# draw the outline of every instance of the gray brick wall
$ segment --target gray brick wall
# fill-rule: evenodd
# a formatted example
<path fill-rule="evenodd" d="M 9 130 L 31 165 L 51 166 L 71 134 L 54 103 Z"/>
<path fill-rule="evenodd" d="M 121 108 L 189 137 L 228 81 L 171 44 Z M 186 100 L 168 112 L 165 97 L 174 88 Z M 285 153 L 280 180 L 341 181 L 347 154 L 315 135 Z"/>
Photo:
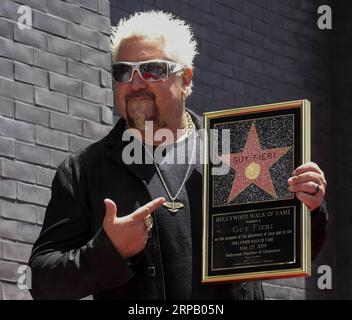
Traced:
<path fill-rule="evenodd" d="M 68 1 L 56 0 L 3 0 L 0 4 L 0 299 L 31 299 L 28 290 L 20 290 L 17 286 L 19 266 L 28 261 L 32 245 L 39 234 L 43 220 L 46 206 L 50 198 L 52 180 L 58 165 L 68 154 L 97 140 L 110 130 L 112 123 L 112 98 L 108 38 L 110 30 L 110 2 L 106 0 L 72 0 Z M 28 5 L 32 10 L 33 29 L 20 30 L 17 23 L 20 16 L 17 10 L 20 5 Z"/>

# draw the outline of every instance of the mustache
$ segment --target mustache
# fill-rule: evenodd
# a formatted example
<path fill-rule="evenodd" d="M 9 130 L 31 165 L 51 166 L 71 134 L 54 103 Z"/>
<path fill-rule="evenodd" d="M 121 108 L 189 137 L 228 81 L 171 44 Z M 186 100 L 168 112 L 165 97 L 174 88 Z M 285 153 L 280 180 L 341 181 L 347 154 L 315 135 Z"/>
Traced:
<path fill-rule="evenodd" d="M 127 95 L 126 97 L 126 101 L 133 98 L 144 97 L 149 97 L 153 99 L 154 101 L 155 99 L 155 95 L 153 93 L 146 91 L 140 91 L 136 92 L 133 92 Z"/>

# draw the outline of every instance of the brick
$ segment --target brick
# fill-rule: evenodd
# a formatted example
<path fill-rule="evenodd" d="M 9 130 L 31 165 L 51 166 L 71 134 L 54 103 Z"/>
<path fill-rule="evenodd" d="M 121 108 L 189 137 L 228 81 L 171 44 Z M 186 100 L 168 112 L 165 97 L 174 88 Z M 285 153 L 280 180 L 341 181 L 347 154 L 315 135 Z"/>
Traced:
<path fill-rule="evenodd" d="M 209 66 L 209 69 L 224 76 L 232 77 L 233 74 L 232 67 L 233 66 L 228 63 L 221 62 L 214 60 L 213 60 Z"/>
<path fill-rule="evenodd" d="M 3 283 L 2 286 L 2 291 L 3 299 L 6 300 L 32 300 L 32 298 L 30 294 L 28 289 L 24 289 L 20 290 L 16 284 Z"/>
<path fill-rule="evenodd" d="M 303 88 L 307 86 L 307 81 L 304 77 L 297 75 L 296 75 L 292 73 L 284 73 L 283 76 L 282 81 L 287 82 L 290 84 L 295 85 L 293 86 L 301 87 Z"/>
<path fill-rule="evenodd" d="M 67 112 L 68 108 L 68 100 L 67 95 L 51 91 L 49 91 L 45 89 L 36 87 L 35 90 L 35 102 L 37 105 L 52 109 L 57 111 L 66 112 Z"/>
<path fill-rule="evenodd" d="M 48 51 L 62 56 L 76 60 L 80 60 L 81 58 L 81 50 L 80 45 L 75 42 L 53 36 L 48 36 Z"/>
<path fill-rule="evenodd" d="M 241 40 L 236 38 L 233 42 L 233 46 L 232 50 L 241 54 L 248 56 L 252 56 L 253 54 L 253 46 L 247 42 Z"/>
<path fill-rule="evenodd" d="M 8 242 L 4 242 L 3 245 L 3 251 L 4 259 L 14 261 L 22 262 L 27 263 L 31 253 L 31 250 L 32 246 L 27 244 L 19 243 Z"/>
<path fill-rule="evenodd" d="M 48 33 L 65 37 L 67 36 L 67 22 L 66 22 L 51 15 L 51 16 L 42 13 L 37 11 L 34 11 L 33 20 L 33 26 L 36 28 Z"/>
<path fill-rule="evenodd" d="M 10 180 L 6 179 L 0 178 L 0 196 L 6 198 L 12 199 L 16 199 L 16 185 L 15 181 Z M 0 203 L 1 205 L 1 201 Z"/>
<path fill-rule="evenodd" d="M 254 86 L 250 84 L 246 84 L 244 85 L 245 89 L 245 92 L 247 96 L 251 97 L 255 97 L 262 100 L 264 102 L 263 100 L 265 96 L 268 92 L 268 91 Z"/>
<path fill-rule="evenodd" d="M 18 236 L 18 240 L 21 241 L 32 244 L 36 241 L 39 235 L 41 228 L 37 226 L 26 223 L 18 223 L 18 230 L 17 232 Z"/>
<path fill-rule="evenodd" d="M 50 169 L 41 167 L 37 167 L 36 170 L 36 181 L 38 185 L 47 186 L 45 187 L 50 187 L 55 174 L 55 171 Z"/>
<path fill-rule="evenodd" d="M 242 10 L 240 10 L 232 9 L 232 21 L 240 25 L 244 28 L 251 28 L 252 24 L 251 20 L 253 19 L 253 16 L 248 15 L 243 13 Z M 234 3 L 233 0 L 232 2 Z"/>
<path fill-rule="evenodd" d="M 39 31 L 35 29 L 19 29 L 16 25 L 14 28 L 14 40 L 31 46 L 46 50 L 48 46 L 48 39 L 47 35 L 43 32 Z"/>
<path fill-rule="evenodd" d="M 15 78 L 14 77 L 14 65 L 13 61 L 8 59 L 0 58 L 0 76 L 3 77 L 11 79 Z"/>
<path fill-rule="evenodd" d="M 221 29 L 221 19 L 218 19 L 216 16 L 203 11 L 201 11 L 200 14 L 201 20 L 201 24 L 208 26 L 211 29 L 216 31 L 220 31 Z"/>
<path fill-rule="evenodd" d="M 73 5 L 62 1 L 52 0 L 48 0 L 48 11 L 49 13 L 67 20 L 72 21 L 79 23 L 80 23 L 82 18 L 82 14 L 81 10 L 77 5 Z"/>
<path fill-rule="evenodd" d="M 17 184 L 17 198 L 22 201 L 45 206 L 47 205 L 50 199 L 50 189 L 38 186 L 26 184 L 19 182 Z"/>
<path fill-rule="evenodd" d="M 85 64 L 78 63 L 73 61 L 68 61 L 68 75 L 71 77 L 86 81 L 87 82 L 92 83 L 98 85 L 100 85 L 101 81 L 100 80 L 100 70 L 96 68 L 91 67 Z"/>
<path fill-rule="evenodd" d="M 212 31 L 212 38 L 214 43 L 220 47 L 220 46 L 228 49 L 232 49 L 233 45 L 233 37 L 231 36 L 229 36 L 221 32 L 216 31 Z"/>
<path fill-rule="evenodd" d="M 3 0 L 1 5 L 0 8 L 0 16 L 3 17 L 11 19 L 17 21 L 19 17 L 19 15 L 17 12 L 18 8 L 20 5 L 11 1 L 7 0 Z"/>
<path fill-rule="evenodd" d="M 107 134 L 111 129 L 111 127 L 100 124 L 86 120 L 84 120 L 83 123 L 83 136 L 90 138 L 94 140 L 98 140 L 102 138 L 107 135 Z"/>
<path fill-rule="evenodd" d="M 102 52 L 98 50 L 91 48 L 83 46 L 82 45 L 81 52 L 81 56 L 82 62 L 98 67 L 101 67 L 107 70 L 111 70 L 111 56 L 105 52 Z"/>
<path fill-rule="evenodd" d="M 36 170 L 35 166 L 15 161 L 12 160 L 2 159 L 2 175 L 3 177 L 13 179 L 17 181 L 22 181 L 35 183 L 36 181 Z"/>
<path fill-rule="evenodd" d="M 207 40 L 208 41 L 212 41 L 213 36 L 214 35 L 210 33 L 208 28 L 205 26 L 201 25 L 197 23 L 193 23 L 192 25 L 194 34 L 196 35 L 197 39 Z"/>
<path fill-rule="evenodd" d="M 264 48 L 270 50 L 274 52 L 279 53 L 283 52 L 284 44 L 282 42 L 272 39 L 270 39 L 266 37 L 264 41 Z"/>
<path fill-rule="evenodd" d="M 108 0 L 98 0 L 98 5 L 99 13 L 107 17 L 110 17 L 110 1 Z"/>
<path fill-rule="evenodd" d="M 4 156 L 12 158 L 15 156 L 15 141 L 14 139 L 2 137 L 0 135 L 0 156 Z M 0 100 L 0 105 L 1 103 L 1 98 Z"/>
<path fill-rule="evenodd" d="M 48 87 L 48 75 L 47 71 L 34 67 L 29 66 L 21 63 L 15 62 L 15 79 L 25 83 L 37 85 L 37 86 Z"/>
<path fill-rule="evenodd" d="M 40 127 L 36 127 L 36 142 L 37 144 L 51 147 L 56 148 L 62 150 L 68 150 L 68 135 L 63 133 L 59 131 L 55 131 L 50 129 Z"/>
<path fill-rule="evenodd" d="M 37 219 L 36 223 L 41 226 L 43 225 L 43 223 L 45 216 L 46 209 L 43 207 L 37 207 L 38 211 L 37 209 Z"/>
<path fill-rule="evenodd" d="M 53 54 L 47 52 L 39 49 L 34 49 L 34 65 L 38 66 L 47 70 L 54 71 L 58 73 L 66 74 L 67 72 L 67 63 L 66 58 Z"/>
<path fill-rule="evenodd" d="M 265 10 L 261 7 L 247 1 L 244 1 L 243 6 L 243 12 L 248 15 L 252 17 L 256 17 L 260 19 L 265 21 L 265 16 L 266 10 Z"/>
<path fill-rule="evenodd" d="M 113 112 L 111 108 L 105 106 L 101 106 L 101 115 L 102 123 L 110 125 L 114 124 L 113 123 Z"/>
<path fill-rule="evenodd" d="M 2 117 L 0 117 L 0 135 L 17 139 L 31 142 L 34 141 L 34 127 L 33 125 L 18 121 Z"/>
<path fill-rule="evenodd" d="M 74 136 L 71 136 L 70 139 L 70 151 L 75 152 L 75 151 L 83 149 L 95 142 L 95 141 L 82 138 Z"/>
<path fill-rule="evenodd" d="M 80 117 L 86 119 L 97 121 L 100 121 L 100 109 L 99 105 L 93 104 L 86 101 L 76 99 L 70 96 L 69 101 L 69 113 L 74 116 Z"/>
<path fill-rule="evenodd" d="M 47 10 L 47 1 L 39 0 L 21 0 L 21 3 L 29 5 L 33 10 L 33 8 L 46 12 Z"/>
<path fill-rule="evenodd" d="M 233 37 L 243 38 L 243 28 L 239 25 L 232 22 L 226 21 L 227 20 L 223 20 L 221 21 L 222 25 L 221 28 L 222 32 L 223 32 Z M 231 15 L 231 11 L 228 11 L 230 15 Z"/>
<path fill-rule="evenodd" d="M 298 64 L 297 62 L 293 60 L 280 55 L 276 55 L 276 53 L 273 58 L 273 62 L 274 66 L 290 71 L 297 72 Z"/>
<path fill-rule="evenodd" d="M 23 143 L 16 141 L 16 159 L 30 163 L 35 164 L 45 165 L 49 165 L 50 161 L 50 151 L 49 149 L 34 145 Z"/>
<path fill-rule="evenodd" d="M 279 41 L 296 47 L 298 45 L 297 43 L 297 39 L 296 35 L 290 32 L 283 29 L 276 28 L 274 25 L 271 29 L 270 34 L 270 38 L 274 39 Z"/>
<path fill-rule="evenodd" d="M 50 89 L 64 93 L 78 97 L 81 97 L 81 81 L 65 76 L 57 74 L 51 72 L 49 73 Z"/>
<path fill-rule="evenodd" d="M 270 36 L 271 27 L 270 26 L 268 23 L 261 20 L 259 20 L 255 18 L 253 18 L 252 21 L 252 25 L 253 31 L 269 36 Z"/>
<path fill-rule="evenodd" d="M 98 38 L 99 36 L 99 49 L 104 51 L 110 53 L 110 44 L 109 37 L 107 37 L 107 36 L 100 33 L 99 32 Z"/>
<path fill-rule="evenodd" d="M 228 90 L 229 91 L 235 92 L 237 94 L 244 94 L 244 86 L 243 82 L 238 81 L 234 79 L 228 78 L 224 78 L 224 89 Z"/>
<path fill-rule="evenodd" d="M 231 14 L 231 10 L 229 10 L 229 8 L 219 3 L 211 1 L 211 10 L 212 14 L 222 20 L 222 19 L 231 20 L 232 16 Z"/>
<path fill-rule="evenodd" d="M 0 78 L 0 95 L 10 98 L 32 103 L 34 102 L 34 93 L 33 86 L 22 83 L 15 81 L 4 79 L 5 78 Z"/>
<path fill-rule="evenodd" d="M 258 33 L 254 31 L 246 29 L 244 29 L 243 32 L 243 38 L 245 41 L 254 45 L 262 47 L 263 46 L 265 37 L 260 33 Z"/>
<path fill-rule="evenodd" d="M 198 89 L 198 83 L 201 82 L 202 82 L 207 85 L 214 85 L 220 87 L 224 86 L 223 85 L 223 78 L 222 76 L 218 74 L 213 72 L 209 72 L 208 70 L 204 69 L 199 69 L 196 74 L 195 74 L 193 79 L 197 84 L 195 85 L 197 88 Z M 198 78 L 199 76 L 199 80 Z"/>
<path fill-rule="evenodd" d="M 212 58 L 217 59 L 222 56 L 222 52 L 220 47 L 219 46 L 204 40 L 203 39 L 200 43 L 200 45 L 202 52 L 206 53 L 206 55 Z M 202 59 L 206 56 L 204 55 L 205 56 L 201 56 L 198 58 Z M 205 63 L 204 67 L 209 65 L 208 64 L 208 63 Z"/>
<path fill-rule="evenodd" d="M 274 82 L 271 78 L 258 74 L 253 74 L 252 80 L 252 84 L 261 88 L 266 89 L 271 91 L 272 90 L 274 86 Z"/>
<path fill-rule="evenodd" d="M 64 152 L 56 150 L 50 150 L 50 166 L 54 168 L 57 168 L 61 163 L 70 153 L 66 152 Z"/>
<path fill-rule="evenodd" d="M 92 102 L 99 103 L 104 103 L 105 101 L 105 90 L 99 86 L 100 87 L 84 82 L 82 82 L 82 96 L 83 98 Z"/>
<path fill-rule="evenodd" d="M 19 276 L 17 272 L 19 265 L 16 263 L 4 261 L 0 261 L 0 270 L 1 280 L 3 280 L 13 282 L 17 282 L 18 280 L 18 276 Z"/>
<path fill-rule="evenodd" d="M 119 2 L 119 6 L 123 8 L 125 11 L 130 12 L 136 11 L 141 9 L 141 1 L 137 0 L 120 0 Z M 170 6 L 173 5 L 173 1 L 161 1 L 161 3 L 166 3 Z"/>
<path fill-rule="evenodd" d="M 13 118 L 14 116 L 14 103 L 12 99 L 10 99 L 3 97 L 0 96 L 0 107 L 1 105 L 0 111 L 0 115 L 11 117 Z"/>
<path fill-rule="evenodd" d="M 30 105 L 19 102 L 16 102 L 16 119 L 22 120 L 36 124 L 44 126 L 48 126 L 49 122 L 49 112 L 45 110 L 43 110 L 37 107 L 34 107 Z"/>
<path fill-rule="evenodd" d="M 248 69 L 257 73 L 263 73 L 263 65 L 261 61 L 247 57 L 244 57 L 244 68 Z"/>
<path fill-rule="evenodd" d="M 253 55 L 253 59 L 254 57 L 257 61 L 258 60 L 263 63 L 267 63 L 272 64 L 273 58 L 273 54 L 271 50 L 264 49 L 256 46 L 254 46 L 253 49 L 254 50 Z"/>
<path fill-rule="evenodd" d="M 104 104 L 110 107 L 113 107 L 114 105 L 114 98 L 113 91 L 110 89 L 105 89 L 105 93 L 104 98 L 105 96 L 104 103 Z"/>
<path fill-rule="evenodd" d="M 204 97 L 211 99 L 213 98 L 213 94 L 214 88 L 210 85 L 206 83 L 200 82 L 197 85 L 197 91 Z"/>
<path fill-rule="evenodd" d="M 6 38 L 13 39 L 14 31 L 14 22 L 2 19 L 1 17 L 0 19 L 0 36 Z"/>
<path fill-rule="evenodd" d="M 26 63 L 31 64 L 33 63 L 33 48 L 27 46 L 19 43 L 16 43 L 11 40 L 0 38 L 0 56 L 2 56 L 6 57 Z"/>
<path fill-rule="evenodd" d="M 91 29 L 99 31 L 104 33 L 108 35 L 110 34 L 110 18 L 100 15 L 91 12 L 83 9 L 82 12 L 82 17 L 81 24 Z"/>
<path fill-rule="evenodd" d="M 0 234 L 2 238 L 13 240 L 17 240 L 17 222 L 12 221 L 8 220 L 0 219 Z M 0 274 L 1 276 L 1 271 Z"/>
<path fill-rule="evenodd" d="M 99 44 L 98 33 L 95 31 L 79 25 L 71 23 L 68 24 L 67 34 L 68 38 L 76 42 L 83 43 L 90 46 L 98 48 Z"/>
<path fill-rule="evenodd" d="M 222 89 L 216 88 L 214 88 L 214 99 L 224 104 L 231 105 L 235 104 L 234 103 L 234 96 L 233 92 L 230 92 Z"/>
<path fill-rule="evenodd" d="M 98 0 L 79 0 L 78 2 L 81 7 L 86 8 L 93 11 L 97 12 L 98 10 Z"/>
<path fill-rule="evenodd" d="M 69 116 L 52 112 L 51 111 L 50 118 L 50 127 L 58 130 L 77 134 L 81 135 L 82 133 L 82 120 L 80 119 L 74 118 L 71 116 Z"/>
<path fill-rule="evenodd" d="M 107 88 L 112 88 L 112 79 L 111 72 L 108 72 L 104 70 L 100 70 L 100 83 L 99 83 L 102 87 Z"/>

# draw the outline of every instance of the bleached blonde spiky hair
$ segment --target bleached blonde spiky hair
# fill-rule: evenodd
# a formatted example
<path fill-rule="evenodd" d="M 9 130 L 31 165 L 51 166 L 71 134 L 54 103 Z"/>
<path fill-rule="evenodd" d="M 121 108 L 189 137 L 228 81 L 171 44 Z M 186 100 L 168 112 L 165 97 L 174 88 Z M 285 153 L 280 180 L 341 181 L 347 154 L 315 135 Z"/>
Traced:
<path fill-rule="evenodd" d="M 121 19 L 116 27 L 112 27 L 112 33 L 110 38 L 113 61 L 116 61 L 116 59 L 121 41 L 134 37 L 142 37 L 143 39 L 154 40 L 159 40 L 163 46 L 163 51 L 168 58 L 180 64 L 193 69 L 193 63 L 194 57 L 198 54 L 197 49 L 197 42 L 194 37 L 191 27 L 184 21 L 175 17 L 175 16 L 170 13 L 166 13 L 162 11 L 148 11 L 144 12 L 137 12 L 126 19 L 126 18 Z M 187 93 L 187 97 L 191 92 L 192 82 Z"/>

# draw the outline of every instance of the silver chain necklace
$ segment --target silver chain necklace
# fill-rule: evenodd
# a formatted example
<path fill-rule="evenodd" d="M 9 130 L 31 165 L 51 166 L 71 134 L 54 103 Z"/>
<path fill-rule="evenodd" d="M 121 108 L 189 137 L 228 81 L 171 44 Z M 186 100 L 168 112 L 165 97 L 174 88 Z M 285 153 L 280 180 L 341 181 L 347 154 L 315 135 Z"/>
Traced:
<path fill-rule="evenodd" d="M 183 203 L 177 200 L 177 198 L 183 188 L 189 174 L 194 156 L 196 147 L 196 134 L 194 133 L 193 149 L 192 150 L 191 159 L 190 159 L 186 174 L 180 187 L 175 196 L 173 198 L 169 190 L 161 173 L 160 169 L 158 165 L 155 161 L 153 156 L 150 152 L 145 146 L 145 144 L 143 144 L 144 148 L 148 153 L 151 157 L 153 161 L 155 167 L 162 184 L 166 191 L 171 201 L 167 201 L 163 203 L 163 206 L 170 212 L 174 214 L 184 207 Z M 190 116 L 187 112 L 186 114 L 187 115 L 188 129 L 187 136 L 193 131 L 194 125 Z"/>

